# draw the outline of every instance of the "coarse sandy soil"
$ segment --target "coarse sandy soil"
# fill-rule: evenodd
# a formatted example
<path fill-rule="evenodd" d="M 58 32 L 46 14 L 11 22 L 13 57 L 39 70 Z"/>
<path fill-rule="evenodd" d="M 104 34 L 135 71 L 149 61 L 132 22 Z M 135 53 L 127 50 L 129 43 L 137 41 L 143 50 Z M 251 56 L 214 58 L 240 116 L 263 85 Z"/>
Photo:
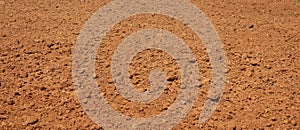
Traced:
<path fill-rule="evenodd" d="M 197 100 L 192 110 L 174 129 L 245 129 L 262 128 L 273 129 L 277 128 L 300 129 L 300 4 L 292 0 L 281 1 L 277 0 L 192 0 L 194 4 L 203 11 L 215 26 L 224 47 L 227 65 L 227 77 L 226 86 L 220 102 L 212 116 L 204 123 L 199 123 L 198 119 L 209 87 L 210 77 L 209 61 L 204 47 L 198 39 L 190 33 L 180 21 L 159 15 L 140 15 L 129 18 L 116 25 L 108 35 L 105 43 L 98 52 L 107 51 L 106 55 L 97 55 L 96 67 L 97 73 L 109 68 L 109 58 L 120 40 L 135 30 L 151 27 L 166 29 L 179 35 L 188 42 L 191 42 L 190 46 L 195 52 L 201 74 L 202 86 L 199 90 Z M 71 0 L 58 1 L 42 0 L 1 0 L 0 6 L 0 129 L 102 129 L 87 116 L 80 104 L 72 83 L 72 57 L 74 53 L 74 45 L 79 34 L 85 23 L 93 13 L 110 0 Z M 164 91 L 161 98 L 150 104 L 138 105 L 125 99 L 116 93 L 112 86 L 109 77 L 98 77 L 97 81 L 106 80 L 107 84 L 102 85 L 102 91 L 106 93 L 106 98 L 113 108 L 127 116 L 140 117 L 149 117 L 163 112 L 174 100 L 178 92 L 178 68 L 171 57 L 162 51 L 149 49 L 138 54 L 133 60 L 129 70 L 132 75 L 132 82 L 138 90 L 142 91 L 148 89 L 147 75 L 141 67 L 145 66 L 149 69 L 160 67 L 169 74 L 170 81 L 175 83 L 168 86 L 168 91 Z"/>

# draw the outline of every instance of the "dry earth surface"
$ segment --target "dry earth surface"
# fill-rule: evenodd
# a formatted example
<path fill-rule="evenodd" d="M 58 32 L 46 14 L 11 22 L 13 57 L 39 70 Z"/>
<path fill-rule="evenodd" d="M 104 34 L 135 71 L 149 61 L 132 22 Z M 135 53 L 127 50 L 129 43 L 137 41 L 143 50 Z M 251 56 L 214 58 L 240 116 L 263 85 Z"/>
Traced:
<path fill-rule="evenodd" d="M 105 42 L 99 50 L 102 55 L 97 55 L 96 67 L 97 73 L 109 71 L 110 65 L 109 57 L 111 57 L 112 51 L 124 37 L 136 30 L 152 27 L 165 29 L 178 34 L 189 43 L 190 48 L 195 52 L 201 74 L 202 86 L 198 93 L 198 99 L 191 111 L 184 120 L 173 129 L 222 129 L 226 128 L 233 129 L 267 128 L 272 129 L 279 128 L 300 129 L 300 4 L 292 0 L 287 1 L 271 0 L 191 0 L 195 5 L 204 12 L 214 25 L 219 35 L 224 47 L 227 63 L 227 76 L 226 87 L 220 103 L 210 119 L 203 123 L 197 122 L 209 87 L 210 71 L 206 50 L 200 40 L 191 33 L 180 21 L 159 15 L 153 15 L 149 14 L 134 16 L 123 21 L 114 27 L 107 36 Z M 72 57 L 76 40 L 84 24 L 93 13 L 110 0 L 67 0 L 61 1 L 39 0 L 5 0 L 0 2 L 0 129 L 103 129 L 90 119 L 83 110 L 76 95 L 72 82 Z M 109 77 L 98 76 L 98 81 L 105 80 L 107 84 L 101 84 L 102 91 L 106 93 L 105 97 L 114 109 L 126 115 L 136 117 L 148 117 L 163 112 L 174 100 L 178 92 L 178 66 L 169 55 L 158 50 L 150 49 L 138 54 L 133 60 L 130 69 L 131 81 L 139 91 L 143 91 L 149 88 L 147 77 L 150 69 L 158 67 L 166 72 L 170 82 L 160 98 L 149 104 L 136 104 L 125 99 L 115 91 Z"/>

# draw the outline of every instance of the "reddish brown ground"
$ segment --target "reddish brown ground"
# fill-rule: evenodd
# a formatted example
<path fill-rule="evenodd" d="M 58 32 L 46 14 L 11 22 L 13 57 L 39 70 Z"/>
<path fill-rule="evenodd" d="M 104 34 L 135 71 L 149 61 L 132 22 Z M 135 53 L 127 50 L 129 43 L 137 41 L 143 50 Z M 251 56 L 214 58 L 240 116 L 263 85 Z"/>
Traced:
<path fill-rule="evenodd" d="M 235 128 L 287 128 L 300 129 L 300 24 L 300 4 L 295 4 L 293 0 L 287 1 L 231 0 L 221 1 L 201 0 L 203 1 L 193 0 L 192 2 L 200 8 L 211 20 L 220 36 L 226 53 L 228 70 L 227 75 L 227 82 L 223 97 L 211 118 L 205 123 L 201 124 L 197 121 L 208 87 L 199 90 L 199 98 L 194 108 L 184 120 L 176 128 L 195 129 L 204 128 L 208 129 Z M 0 94 L 0 129 L 31 129 L 35 128 L 70 129 L 100 129 L 101 127 L 92 122 L 81 107 L 72 84 L 72 57 L 74 45 L 77 37 L 84 24 L 91 15 L 108 1 L 93 1 L 87 0 L 81 1 L 77 0 L 71 1 L 52 1 L 48 0 L 38 1 L 5 0 L 0 2 Z M 136 116 L 144 116 L 159 113 L 159 109 L 155 110 L 145 110 L 148 114 L 135 113 L 131 111 L 119 110 L 125 114 Z M 159 21 L 159 16 L 153 16 L 153 21 Z M 119 103 L 111 100 L 115 109 Z M 146 52 L 139 55 L 143 57 L 150 55 Z M 154 51 L 159 60 L 160 52 Z M 197 58 L 198 62 L 202 62 L 206 59 Z M 134 78 L 132 82 L 137 79 L 146 77 L 142 76 Z M 122 24 L 115 29 L 122 30 Z M 210 72 L 204 68 L 203 73 Z M 133 23 L 140 22 L 137 18 Z M 204 80 L 209 77 L 201 76 Z M 166 62 L 173 63 L 170 59 Z M 172 98 L 175 94 L 170 93 Z M 144 87 L 138 84 L 137 87 Z M 199 54 L 204 53 L 199 50 Z"/>

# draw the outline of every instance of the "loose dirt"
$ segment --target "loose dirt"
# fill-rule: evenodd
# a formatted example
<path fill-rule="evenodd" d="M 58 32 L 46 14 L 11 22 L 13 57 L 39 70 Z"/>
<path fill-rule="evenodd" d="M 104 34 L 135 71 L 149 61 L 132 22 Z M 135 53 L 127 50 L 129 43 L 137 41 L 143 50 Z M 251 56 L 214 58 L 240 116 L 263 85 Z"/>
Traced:
<path fill-rule="evenodd" d="M 199 0 L 191 0 L 195 5 L 204 12 L 214 25 L 223 44 L 227 62 L 227 82 L 222 98 L 215 112 L 205 123 L 198 123 L 199 116 L 209 87 L 210 72 L 209 61 L 204 45 L 178 21 L 159 15 L 146 14 L 132 17 L 115 26 L 108 36 L 104 45 L 98 52 L 107 52 L 106 55 L 97 55 L 96 67 L 97 73 L 109 71 L 109 59 L 111 52 L 123 38 L 133 31 L 150 27 L 162 28 L 178 34 L 188 43 L 193 51 L 197 53 L 196 57 L 201 75 L 202 85 L 199 90 L 197 100 L 193 108 L 184 120 L 173 129 L 221 129 L 226 128 L 233 129 L 268 128 L 272 129 L 281 128 L 300 129 L 300 10 L 300 5 L 293 0 L 287 1 L 229 0 L 223 1 Z M 5 0 L 0 2 L 0 93 L 0 129 L 102 129 L 87 116 L 79 102 L 72 83 L 72 57 L 76 40 L 84 24 L 92 14 L 110 0 L 98 1 L 87 0 L 61 1 Z M 178 93 L 179 74 L 177 65 L 171 57 L 162 51 L 149 49 L 138 54 L 133 60 L 130 69 L 131 81 L 139 91 L 149 90 L 149 82 L 147 78 L 150 70 L 143 70 L 142 65 L 149 69 L 160 68 L 166 72 L 169 81 L 168 88 L 162 93 L 162 97 L 149 104 L 137 104 L 124 99 L 114 91 L 110 77 L 98 77 L 97 81 L 103 85 L 101 90 L 106 93 L 105 97 L 114 109 L 126 115 L 136 117 L 148 117 L 164 112 L 173 101 Z"/>

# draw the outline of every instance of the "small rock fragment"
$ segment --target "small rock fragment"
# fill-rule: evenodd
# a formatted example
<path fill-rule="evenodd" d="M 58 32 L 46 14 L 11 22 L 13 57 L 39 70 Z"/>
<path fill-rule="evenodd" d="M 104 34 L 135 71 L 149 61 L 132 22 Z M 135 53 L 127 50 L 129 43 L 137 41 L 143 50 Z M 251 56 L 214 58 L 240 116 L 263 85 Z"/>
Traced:
<path fill-rule="evenodd" d="M 26 123 L 29 125 L 35 124 L 39 121 L 37 117 L 35 116 L 28 116 L 26 119 Z"/>
<path fill-rule="evenodd" d="M 276 121 L 277 121 L 276 117 L 272 117 L 271 120 L 275 122 Z"/>
<path fill-rule="evenodd" d="M 7 119 L 7 116 L 3 115 L 0 115 L 0 120 Z"/>
<path fill-rule="evenodd" d="M 9 102 L 8 100 L 8 105 L 14 105 L 16 103 L 12 100 L 10 100 Z"/>
<path fill-rule="evenodd" d="M 250 64 L 254 66 L 258 66 L 260 62 L 260 60 L 258 59 L 251 59 L 250 62 Z"/>

